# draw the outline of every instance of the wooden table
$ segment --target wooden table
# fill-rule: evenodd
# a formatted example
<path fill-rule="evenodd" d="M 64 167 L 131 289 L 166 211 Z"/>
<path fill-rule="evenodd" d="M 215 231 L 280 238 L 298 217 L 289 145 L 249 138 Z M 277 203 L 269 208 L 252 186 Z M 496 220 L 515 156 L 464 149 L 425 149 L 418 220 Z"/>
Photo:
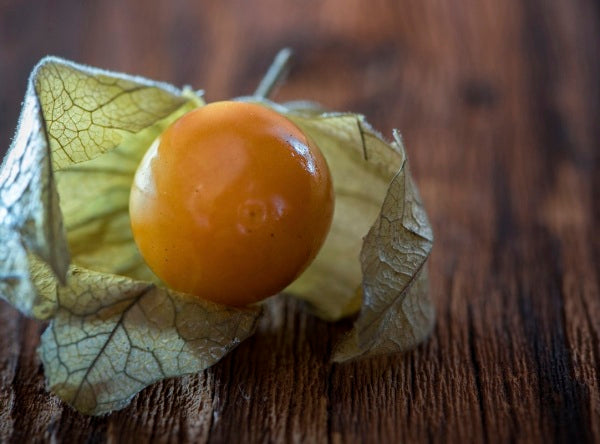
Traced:
<path fill-rule="evenodd" d="M 42 55 L 52 53 L 90 64 L 206 89 L 209 101 L 250 93 L 278 48 L 288 45 L 296 50 L 295 67 L 276 100 L 315 99 L 333 109 L 360 111 L 386 135 L 396 126 L 403 132 L 412 168 L 434 227 L 436 242 L 430 262 L 431 289 L 439 319 L 430 341 L 410 353 L 343 365 L 329 364 L 327 355 L 346 324 L 328 324 L 304 313 L 296 303 L 284 298 L 274 305 L 257 334 L 212 368 L 198 375 L 157 383 L 140 393 L 127 409 L 102 418 L 82 417 L 45 392 L 42 367 L 35 351 L 43 325 L 26 319 L 0 301 L 0 442 L 144 442 L 464 442 L 600 442 L 600 196 L 600 5 L 593 0 L 455 1 L 334 0 L 321 2 L 233 1 L 211 2 L 106 1 L 102 2 L 6 0 L 0 6 L 0 146 L 7 147 L 14 129 L 28 72 Z"/>

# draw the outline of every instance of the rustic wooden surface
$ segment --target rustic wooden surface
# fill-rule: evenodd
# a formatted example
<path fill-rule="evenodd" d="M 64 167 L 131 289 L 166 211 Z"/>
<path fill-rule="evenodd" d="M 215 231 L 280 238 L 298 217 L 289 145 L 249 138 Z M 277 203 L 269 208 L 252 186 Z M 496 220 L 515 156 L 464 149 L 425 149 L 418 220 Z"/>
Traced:
<path fill-rule="evenodd" d="M 43 325 L 23 318 L 7 304 L 0 302 L 0 442 L 142 442 L 150 439 L 157 442 L 600 442 L 600 237 L 597 232 L 600 219 L 600 3 L 592 0 L 459 0 L 369 0 L 282 2 L 276 0 L 204 2 L 108 1 L 104 2 L 3 0 L 0 4 L 0 147 L 9 146 L 28 72 L 41 56 L 51 53 L 94 65 L 206 89 L 209 101 L 251 92 L 277 49 L 288 44 L 296 50 L 296 64 L 287 84 L 275 95 L 278 100 L 308 97 L 335 109 L 361 111 L 385 134 L 399 126 L 406 142 L 411 165 L 437 235 L 430 266 L 431 289 L 437 308 L 438 322 L 430 341 L 413 352 L 346 365 L 330 365 L 327 354 L 346 324 L 330 325 L 305 314 L 298 305 L 285 298 L 275 305 L 255 336 L 203 374 L 158 383 L 140 393 L 126 410 L 98 419 L 81 416 L 44 391 L 43 370 L 35 352 Z"/>

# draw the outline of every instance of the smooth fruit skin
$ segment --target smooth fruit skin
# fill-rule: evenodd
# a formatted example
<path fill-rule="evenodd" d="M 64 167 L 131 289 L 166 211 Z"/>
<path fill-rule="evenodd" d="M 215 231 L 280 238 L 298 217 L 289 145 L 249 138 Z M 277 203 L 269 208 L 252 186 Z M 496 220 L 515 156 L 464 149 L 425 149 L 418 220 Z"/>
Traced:
<path fill-rule="evenodd" d="M 261 105 L 239 102 L 216 102 L 189 112 L 171 125 L 147 152 L 136 173 L 130 196 L 130 218 L 135 241 L 146 263 L 171 288 L 223 304 L 243 306 L 276 294 L 294 280 L 312 261 L 323 244 L 331 223 L 334 207 L 334 194 L 328 166 L 320 151 L 289 119 Z"/>

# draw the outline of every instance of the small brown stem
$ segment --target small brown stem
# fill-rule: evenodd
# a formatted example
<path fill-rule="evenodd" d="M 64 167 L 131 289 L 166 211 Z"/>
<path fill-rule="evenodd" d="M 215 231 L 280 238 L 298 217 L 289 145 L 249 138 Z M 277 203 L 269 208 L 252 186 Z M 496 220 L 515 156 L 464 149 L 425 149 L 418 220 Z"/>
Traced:
<path fill-rule="evenodd" d="M 283 48 L 278 52 L 269 68 L 255 91 L 254 96 L 262 98 L 268 98 L 278 84 L 283 81 L 288 72 L 292 54 L 292 50 L 289 48 Z"/>

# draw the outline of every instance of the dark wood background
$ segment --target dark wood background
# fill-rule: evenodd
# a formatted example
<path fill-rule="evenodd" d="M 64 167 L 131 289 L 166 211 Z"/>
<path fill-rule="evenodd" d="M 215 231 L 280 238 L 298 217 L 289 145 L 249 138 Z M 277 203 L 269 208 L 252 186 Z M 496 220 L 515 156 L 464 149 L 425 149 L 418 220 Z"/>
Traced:
<path fill-rule="evenodd" d="M 434 227 L 436 242 L 430 263 L 431 291 L 437 307 L 438 323 L 430 340 L 414 352 L 345 365 L 330 365 L 327 353 L 346 326 L 326 324 L 304 313 L 296 303 L 282 298 L 254 337 L 212 368 L 197 375 L 158 383 L 140 393 L 128 408 L 104 418 L 79 416 L 44 390 L 43 371 L 35 352 L 43 325 L 23 318 L 7 304 L 0 302 L 0 442 L 194 441 L 199 442 L 600 442 L 600 248 L 598 231 L 600 218 L 600 2 L 592 0 L 440 0 L 220 1 L 38 1 L 0 0 L 0 148 L 10 144 L 29 71 L 42 55 L 54 54 L 85 63 L 206 89 L 207 99 L 216 100 L 252 92 L 275 52 L 282 46 L 293 46 L 297 57 L 288 81 L 275 96 L 276 100 L 314 99 L 333 109 L 363 112 L 386 135 L 397 126 L 403 133 L 414 174 Z"/>

